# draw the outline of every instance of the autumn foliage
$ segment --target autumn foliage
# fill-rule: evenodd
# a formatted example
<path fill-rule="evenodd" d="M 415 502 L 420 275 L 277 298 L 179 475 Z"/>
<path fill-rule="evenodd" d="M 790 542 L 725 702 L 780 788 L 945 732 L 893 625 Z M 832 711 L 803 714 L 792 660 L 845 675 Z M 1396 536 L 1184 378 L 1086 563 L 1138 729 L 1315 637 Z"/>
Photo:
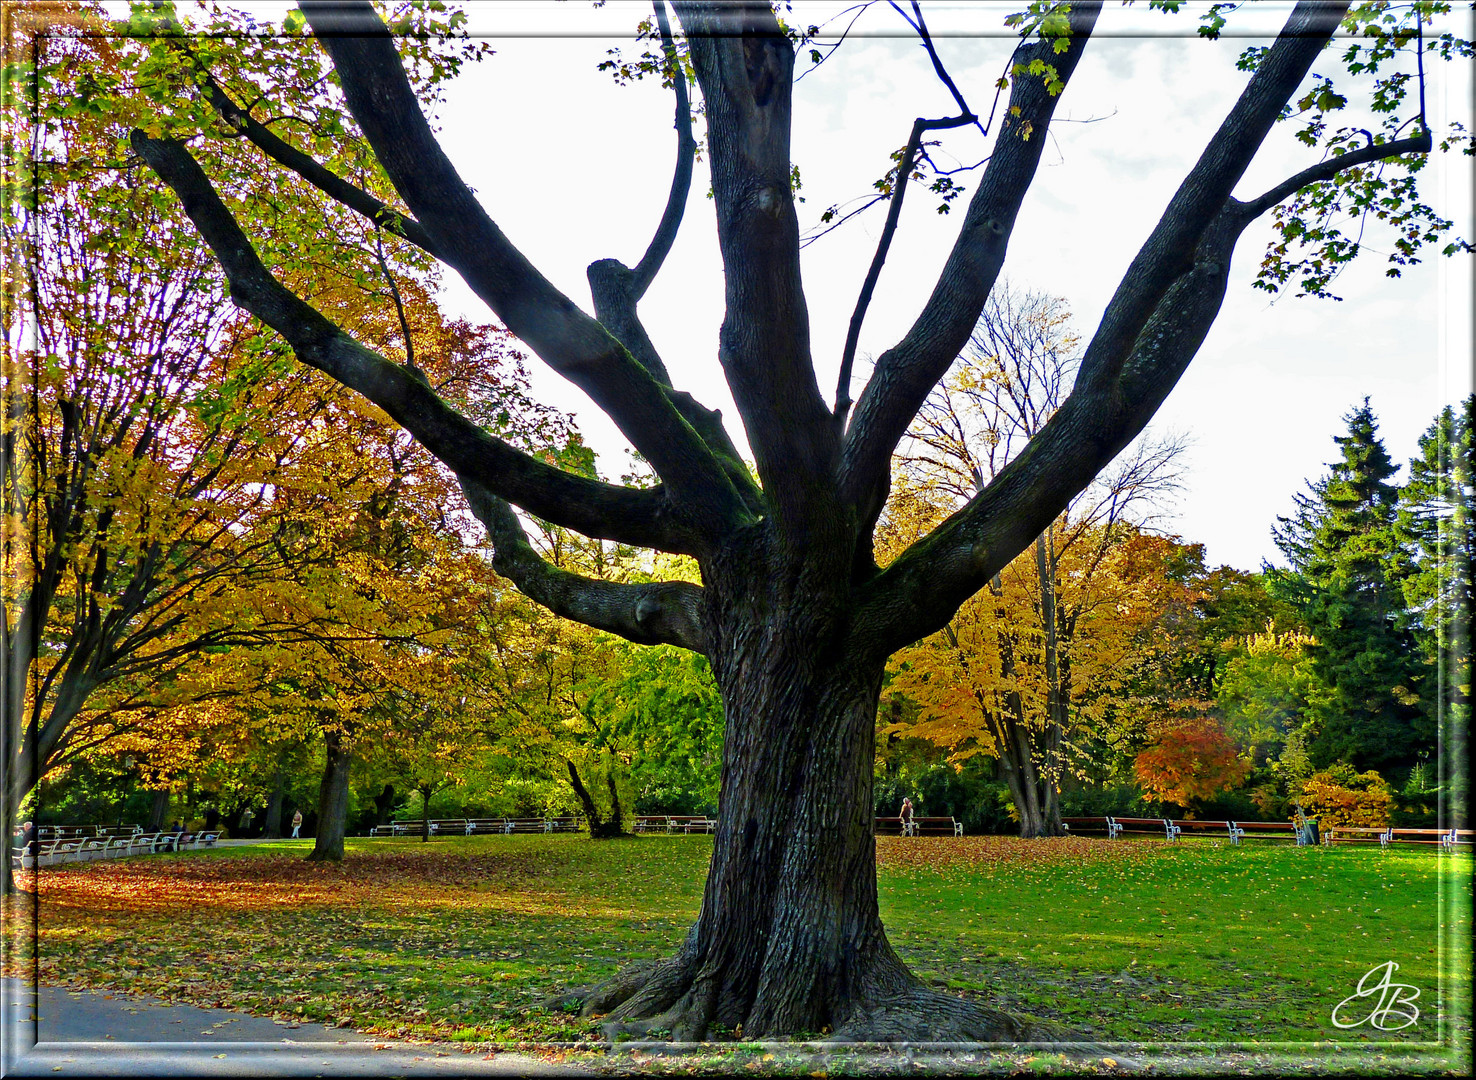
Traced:
<path fill-rule="evenodd" d="M 1352 766 L 1339 763 L 1310 776 L 1303 785 L 1303 808 L 1308 814 L 1316 817 L 1323 826 L 1384 827 L 1389 825 L 1390 814 L 1394 806 L 1394 792 L 1377 771 L 1372 770 L 1359 774 Z"/>
<path fill-rule="evenodd" d="M 1197 718 L 1176 725 L 1162 732 L 1151 745 L 1137 756 L 1134 763 L 1134 775 L 1149 796 L 1184 807 L 1206 800 L 1243 782 L 1250 770 L 1250 764 L 1240 757 L 1236 745 L 1211 719 Z"/>

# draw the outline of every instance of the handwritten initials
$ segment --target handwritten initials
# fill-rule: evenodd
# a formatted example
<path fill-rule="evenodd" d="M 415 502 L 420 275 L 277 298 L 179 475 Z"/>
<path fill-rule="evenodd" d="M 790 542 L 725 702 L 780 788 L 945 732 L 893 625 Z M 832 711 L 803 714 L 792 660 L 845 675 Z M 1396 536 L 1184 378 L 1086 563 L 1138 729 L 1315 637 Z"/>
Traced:
<path fill-rule="evenodd" d="M 1381 1031 L 1395 1031 L 1416 1024 L 1420 1012 L 1414 1003 L 1421 993 L 1412 985 L 1396 983 L 1391 980 L 1399 965 L 1391 960 L 1373 968 L 1360 979 L 1356 992 L 1334 1007 L 1331 1017 L 1333 1025 L 1341 1029 L 1356 1028 L 1366 1023 Z M 1357 1001 L 1368 1005 L 1369 999 L 1376 999 L 1371 1011 L 1360 1019 L 1344 1022 L 1339 1015 L 1355 1009 Z"/>

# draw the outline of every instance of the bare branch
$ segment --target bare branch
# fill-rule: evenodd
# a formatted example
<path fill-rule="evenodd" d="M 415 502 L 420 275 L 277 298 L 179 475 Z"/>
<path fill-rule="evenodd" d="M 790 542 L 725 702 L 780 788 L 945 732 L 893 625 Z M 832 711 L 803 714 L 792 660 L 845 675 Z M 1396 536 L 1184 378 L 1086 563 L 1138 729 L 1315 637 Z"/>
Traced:
<path fill-rule="evenodd" d="M 678 135 L 677 161 L 666 206 L 655 234 L 645 254 L 632 272 L 630 287 L 634 299 L 639 300 L 644 294 L 669 253 L 681 223 L 689 191 L 696 151 L 696 142 L 692 132 L 692 120 L 685 75 L 672 37 L 664 0 L 653 0 L 654 11 L 676 100 L 674 125 Z"/>
<path fill-rule="evenodd" d="M 750 517 L 740 497 L 706 445 L 679 414 L 657 381 L 599 322 L 582 311 L 550 283 L 505 236 L 474 197 L 436 139 L 420 107 L 387 27 L 368 2 L 300 2 L 300 7 L 335 67 L 349 108 L 395 188 L 433 240 L 437 256 L 454 268 L 506 326 L 555 370 L 579 386 L 610 417 L 668 485 L 674 512 L 689 516 L 691 527 L 713 535 Z"/>
<path fill-rule="evenodd" d="M 432 254 L 438 255 L 433 241 L 420 224 L 329 170 L 310 156 L 287 143 L 228 96 L 211 74 L 202 70 L 202 84 L 209 100 L 224 119 L 271 159 L 288 168 L 335 200 L 368 218 L 377 225 Z"/>
<path fill-rule="evenodd" d="M 1040 77 L 1021 74 L 1015 78 L 1008 109 L 998 131 L 994 150 L 933 293 L 903 340 L 879 358 L 847 431 L 840 474 L 842 500 L 874 521 L 886 494 L 888 459 L 923 401 L 963 347 L 999 273 L 1018 210 L 1033 179 L 1046 141 L 1045 135 L 1059 99 Z M 1054 66 L 1058 82 L 1068 84 L 1095 24 L 1100 3 L 1072 4 L 1070 43 L 1059 55 L 1048 39 L 1019 46 L 1012 65 L 1017 70 L 1036 60 Z"/>
<path fill-rule="evenodd" d="M 850 387 L 854 357 L 862 324 L 899 222 L 902 205 L 924 132 L 959 127 L 976 121 L 976 117 L 966 111 L 964 115 L 954 118 L 931 120 L 920 118 L 915 119 L 909 139 L 899 162 L 891 196 L 889 209 L 878 244 L 850 320 L 839 371 L 834 412 L 839 423 L 843 426 L 851 405 Z"/>
<path fill-rule="evenodd" d="M 486 528 L 494 548 L 493 567 L 510 580 L 526 595 L 555 613 L 593 627 L 615 633 L 639 644 L 672 644 L 698 652 L 705 652 L 705 636 L 702 623 L 703 589 L 687 582 L 662 582 L 633 585 L 593 580 L 555 567 L 537 554 L 511 506 L 470 476 L 459 476 L 473 511 Z"/>
<path fill-rule="evenodd" d="M 412 373 L 369 350 L 275 280 L 188 151 L 174 140 L 152 139 L 137 130 L 132 135 L 133 148 L 176 193 L 189 216 L 219 260 L 230 283 L 232 299 L 283 336 L 300 360 L 324 372 L 381 407 L 441 460 L 460 474 L 477 476 L 504 496 L 535 514 L 588 535 L 694 554 L 697 539 L 671 521 L 663 490 L 630 490 L 576 476 L 534 459 L 484 431 L 451 408 Z"/>

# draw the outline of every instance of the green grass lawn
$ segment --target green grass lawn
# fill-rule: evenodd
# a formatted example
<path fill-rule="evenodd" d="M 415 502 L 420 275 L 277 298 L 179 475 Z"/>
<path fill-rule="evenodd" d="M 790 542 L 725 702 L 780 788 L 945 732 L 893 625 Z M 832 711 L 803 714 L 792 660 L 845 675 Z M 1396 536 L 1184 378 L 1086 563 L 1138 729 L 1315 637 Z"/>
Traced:
<path fill-rule="evenodd" d="M 922 978 L 1017 1011 L 1055 1020 L 1093 1040 L 1167 1045 L 1344 1043 L 1357 1046 L 1470 1042 L 1470 855 L 1347 845 L 1329 849 L 1263 843 L 1234 848 L 1209 842 L 889 838 L 879 842 L 881 909 L 895 946 Z M 597 844 L 577 835 L 351 841 L 342 867 L 302 863 L 308 841 L 73 865 L 43 873 L 40 888 L 40 965 L 43 981 L 115 989 L 408 1036 L 507 1043 L 595 1039 L 598 1029 L 586 1020 L 524 1010 L 562 988 L 596 982 L 628 962 L 671 952 L 697 913 L 711 837 L 648 836 Z M 1399 1032 L 1334 1028 L 1330 1015 L 1369 969 L 1390 960 L 1399 964 L 1397 980 L 1420 989 L 1418 1024 Z"/>

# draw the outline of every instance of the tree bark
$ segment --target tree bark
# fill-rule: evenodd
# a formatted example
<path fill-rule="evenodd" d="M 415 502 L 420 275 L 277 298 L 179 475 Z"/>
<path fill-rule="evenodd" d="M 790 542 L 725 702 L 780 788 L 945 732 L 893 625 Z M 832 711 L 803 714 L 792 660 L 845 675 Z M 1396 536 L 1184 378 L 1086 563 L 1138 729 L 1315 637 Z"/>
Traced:
<path fill-rule="evenodd" d="M 326 762 L 319 795 L 314 849 L 306 856 L 307 861 L 343 861 L 349 790 L 349 769 L 351 754 L 342 736 L 336 732 L 325 732 Z"/>
<path fill-rule="evenodd" d="M 262 835 L 262 839 L 278 839 L 282 837 L 282 817 L 285 798 L 285 771 L 279 759 L 274 772 L 272 786 L 264 812 Z"/>
<path fill-rule="evenodd" d="M 167 789 L 155 790 L 154 797 L 148 822 L 147 831 L 158 832 L 164 828 L 164 820 L 167 815 L 170 799 L 170 793 Z"/>

